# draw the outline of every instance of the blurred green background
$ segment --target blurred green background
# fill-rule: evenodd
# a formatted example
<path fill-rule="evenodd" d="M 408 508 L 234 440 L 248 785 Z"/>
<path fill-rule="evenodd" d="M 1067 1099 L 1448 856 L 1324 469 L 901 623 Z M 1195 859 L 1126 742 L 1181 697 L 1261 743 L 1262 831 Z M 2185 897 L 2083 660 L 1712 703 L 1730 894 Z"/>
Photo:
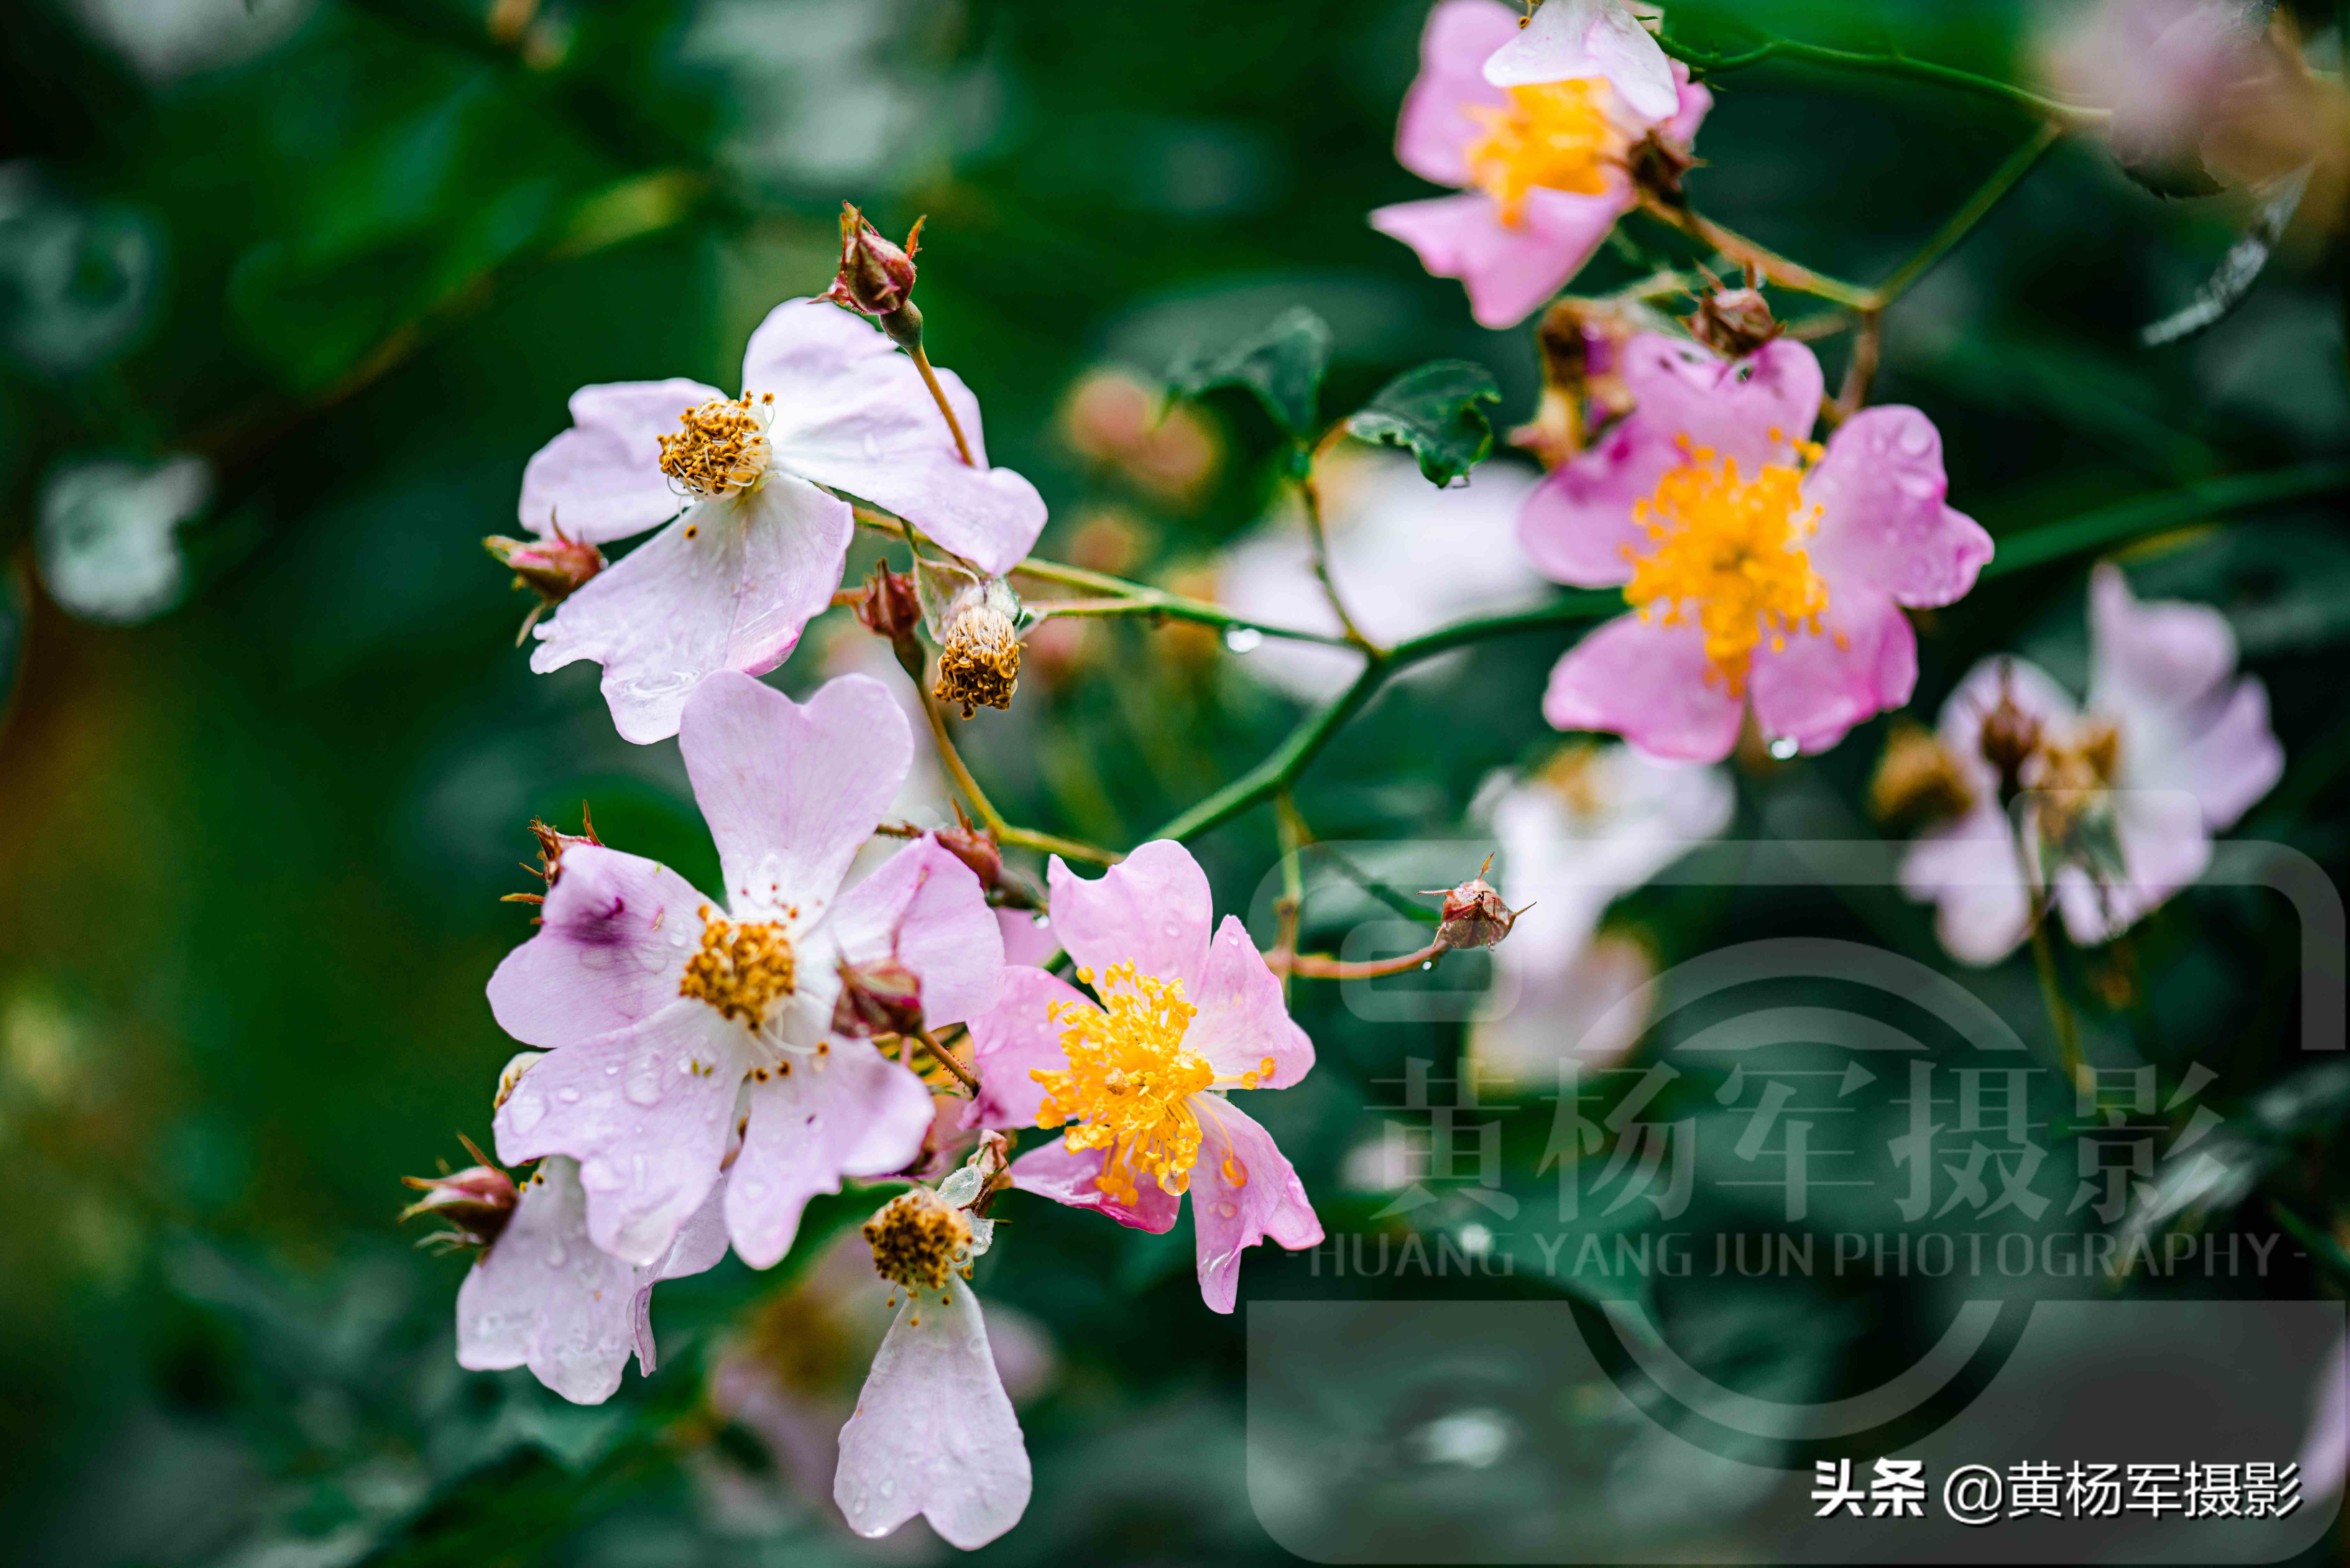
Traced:
<path fill-rule="evenodd" d="M 1073 384 L 1106 364 L 1156 376 L 1188 345 L 1233 339 L 1304 303 L 1336 329 L 1329 416 L 1419 359 L 1463 356 L 1494 369 L 1513 423 L 1530 413 L 1538 375 L 1526 335 L 1487 333 L 1364 213 L 1427 192 L 1389 154 L 1423 0 L 1167 0 L 1150 6 L 997 0 L 16 0 L 0 12 L 0 1535 L 12 1560 L 68 1564 L 759 1563 L 870 1557 L 772 1472 L 780 1439 L 712 1413 L 702 1390 L 729 1345 L 770 1344 L 811 1389 L 857 1379 L 816 1287 L 774 1299 L 870 1200 L 820 1205 L 781 1285 L 735 1265 L 665 1290 L 656 1311 L 673 1365 L 600 1410 L 574 1411 L 516 1374 L 460 1375 L 450 1357 L 458 1262 L 418 1255 L 392 1224 L 398 1182 L 484 1134 L 504 1040 L 482 986 L 525 925 L 525 820 L 592 809 L 603 837 L 709 879 L 714 865 L 671 743 L 635 749 L 615 737 L 588 664 L 535 678 L 511 642 L 525 605 L 477 542 L 511 528 L 519 472 L 580 383 L 685 374 L 731 388 L 744 335 L 774 302 L 827 284 L 843 197 L 894 234 L 926 213 L 920 295 L 931 353 L 980 392 L 993 456 L 1034 478 L 1054 510 L 1041 552 L 1190 586 L 1265 508 L 1270 434 L 1246 410 L 1216 411 L 1214 473 L 1174 495 L 1078 450 L 1063 412 Z M 2202 478 L 2341 454 L 2350 440 L 2338 248 L 2289 245 L 2241 312 L 2201 338 L 2147 352 L 2136 329 L 2184 303 L 2237 234 L 2238 207 L 2153 199 L 2090 138 L 2069 142 L 1889 317 L 1879 399 L 1926 407 L 1947 438 L 1953 501 L 2001 534 Z M 1003 1562 L 1284 1560 L 1249 1513 L 1242 1453 L 1243 1324 L 1199 1306 L 1184 1227 L 1162 1241 L 1026 1203 L 980 1285 L 1051 1348 L 1050 1382 L 1024 1410 L 1039 1483 L 1026 1522 L 989 1553 Z M 1930 88 L 1772 66 L 1723 82 L 1690 189 L 1711 215 L 1841 276 L 1881 276 L 2031 130 L 2011 109 Z M 1211 642 L 1116 625 L 1033 661 L 1018 706 L 966 726 L 973 764 L 1014 819 L 1124 846 L 1265 753 L 1299 711 Z M 2292 771 L 2246 826 L 2343 871 L 2350 547 L 2337 503 L 2314 502 L 2168 538 L 2141 559 L 2141 589 L 2221 604 L 2270 690 Z M 1554 634 L 1499 641 L 1369 709 L 1308 775 L 1299 805 L 1326 837 L 1451 836 L 1487 771 L 1538 755 Z M 1366 1023 L 1307 982 L 1296 1003 L 1322 1054 L 1309 1087 L 1265 1108 L 1333 1229 L 1358 1229 L 1380 1199 L 1347 1191 L 1340 1168 L 1404 1057 L 1453 1058 L 1457 1027 Z M 2045 11 L 1988 0 L 1675 6 L 1683 36 L 1734 43 L 1757 27 L 2027 78 Z M 36 536 L 45 495 L 77 465 L 194 453 L 212 466 L 209 501 L 143 566 L 97 565 L 72 615 L 44 583 L 75 565 Z M 2150 962 L 2191 973 L 2186 1018 L 2230 1019 L 2211 1103 L 2237 1106 L 2291 1071 L 2289 1019 L 2252 1011 L 2289 926 L 2280 912 L 2232 905 L 2163 928 Z M 1981 652 L 2020 647 L 2078 679 L 2082 562 L 2015 576 L 1929 620 L 1918 714 Z M 1798 919 L 1933 958 L 1927 915 L 1895 903 L 1762 910 L 1679 893 L 1642 894 L 1638 919 L 1668 957 Z M 1818 761 L 1741 774 L 1741 835 L 1853 830 L 1884 720 Z M 1262 810 L 1201 842 L 1223 908 L 1247 909 L 1275 853 Z M 2285 1132 L 2294 1201 L 2331 1215 L 2333 1100 Z M 868 654 L 837 612 L 775 679 L 795 691 Z M 1250 1256 L 1248 1289 L 1274 1295 L 1320 1288 L 1270 1249 Z M 1800 1352 L 1841 1367 L 1867 1319 Z M 1610 252 L 1575 286 L 1594 293 L 1640 270 Z"/>

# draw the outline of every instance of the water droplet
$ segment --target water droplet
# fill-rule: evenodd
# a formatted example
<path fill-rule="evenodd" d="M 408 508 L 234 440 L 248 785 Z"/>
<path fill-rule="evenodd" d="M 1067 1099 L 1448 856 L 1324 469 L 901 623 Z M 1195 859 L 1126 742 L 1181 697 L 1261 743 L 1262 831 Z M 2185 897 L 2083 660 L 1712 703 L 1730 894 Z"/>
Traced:
<path fill-rule="evenodd" d="M 1222 1218 L 1230 1219 L 1236 1217 L 1240 1211 L 1236 1204 L 1227 1200 L 1217 1204 L 1217 1212 Z"/>
<path fill-rule="evenodd" d="M 1222 639 L 1228 649 L 1236 654 L 1247 654 L 1262 645 L 1264 634 L 1253 628 L 1236 626 L 1227 628 Z"/>
<path fill-rule="evenodd" d="M 567 1250 L 559 1239 L 550 1242 L 546 1261 L 549 1268 L 561 1268 L 568 1260 Z"/>
<path fill-rule="evenodd" d="M 518 1094 L 510 1100 L 508 1109 L 512 1123 L 517 1133 L 527 1133 L 545 1115 L 544 1100 L 536 1094 Z"/>
<path fill-rule="evenodd" d="M 1922 420 L 1912 420 L 1905 422 L 1898 443 L 1904 452 L 1913 455 L 1922 455 L 1933 446 L 1933 431 Z"/>
<path fill-rule="evenodd" d="M 566 1086 L 558 1092 L 557 1097 L 563 1104 L 569 1105 L 578 1103 L 581 1097 L 579 1091 L 575 1087 Z"/>
<path fill-rule="evenodd" d="M 1768 742 L 1768 753 L 1774 759 L 1783 761 L 1794 757 L 1801 748 L 1798 741 L 1791 737 L 1778 737 Z"/>
<path fill-rule="evenodd" d="M 1420 963 L 1419 968 L 1423 971 L 1429 971 L 1433 969 L 1434 965 L 1434 960 L 1426 960 Z"/>

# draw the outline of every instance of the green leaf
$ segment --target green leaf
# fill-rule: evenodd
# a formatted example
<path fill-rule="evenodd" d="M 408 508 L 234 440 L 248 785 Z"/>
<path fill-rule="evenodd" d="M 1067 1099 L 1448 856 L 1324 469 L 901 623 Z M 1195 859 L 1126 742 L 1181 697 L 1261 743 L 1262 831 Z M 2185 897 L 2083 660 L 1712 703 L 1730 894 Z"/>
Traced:
<path fill-rule="evenodd" d="M 1193 398 L 1222 388 L 1238 388 L 1253 393 L 1284 432 L 1297 441 L 1310 440 L 1317 421 L 1318 391 L 1330 357 L 1332 335 L 1328 325 L 1312 310 L 1301 306 L 1286 311 L 1261 333 L 1214 355 L 1196 348 L 1186 352 L 1170 373 L 1170 384 L 1178 397 Z"/>
<path fill-rule="evenodd" d="M 1419 366 L 1394 379 L 1347 422 L 1350 432 L 1362 440 L 1407 447 L 1417 456 L 1423 476 L 1440 487 L 1450 486 L 1491 453 L 1494 433 L 1482 404 L 1498 404 L 1501 394 L 1493 377 L 1482 366 L 1461 360 L 1442 360 Z"/>

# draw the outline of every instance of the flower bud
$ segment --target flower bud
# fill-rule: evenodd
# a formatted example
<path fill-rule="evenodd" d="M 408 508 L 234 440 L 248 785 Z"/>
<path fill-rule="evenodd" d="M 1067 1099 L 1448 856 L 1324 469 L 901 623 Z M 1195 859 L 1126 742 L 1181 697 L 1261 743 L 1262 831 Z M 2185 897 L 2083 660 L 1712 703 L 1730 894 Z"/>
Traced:
<path fill-rule="evenodd" d="M 1714 285 L 1700 299 L 1696 311 L 1681 321 L 1694 337 L 1728 359 L 1742 359 L 1783 334 L 1784 327 L 1775 319 L 1762 293 L 1750 277 L 1747 286 L 1727 290 Z"/>
<path fill-rule="evenodd" d="M 992 832 L 975 826 L 965 820 L 960 827 L 938 830 L 933 836 L 939 844 L 972 870 L 984 891 L 993 893 L 1001 885 L 1003 870 L 1003 861 L 1001 850 Z"/>
<path fill-rule="evenodd" d="M 460 1135 L 460 1140 L 479 1164 L 435 1178 L 402 1177 L 402 1183 L 425 1194 L 400 1212 L 400 1222 L 422 1214 L 444 1222 L 446 1228 L 429 1234 L 419 1242 L 420 1247 L 444 1252 L 466 1247 L 485 1253 L 504 1231 L 519 1199 L 517 1188 L 508 1174 L 492 1162 L 472 1142 Z"/>
<path fill-rule="evenodd" d="M 842 254 L 835 282 L 821 297 L 879 319 L 892 338 L 910 348 L 920 340 L 920 315 L 910 300 L 918 272 L 912 257 L 918 253 L 921 220 L 917 220 L 903 248 L 884 239 L 852 203 L 844 202 L 840 222 Z"/>
<path fill-rule="evenodd" d="M 2042 743 L 2042 726 L 2040 721 L 2013 703 L 2007 667 L 2002 666 L 1999 699 L 1983 716 L 1978 742 L 1979 753 L 1998 774 L 2001 803 L 2007 805 L 2022 788 L 2024 769 Z"/>
<path fill-rule="evenodd" d="M 1668 139 L 1659 130 L 1650 131 L 1627 154 L 1627 163 L 1636 187 L 1669 208 L 1685 205 L 1682 178 L 1698 162 L 1686 145 Z"/>
<path fill-rule="evenodd" d="M 1646 315 L 1610 302 L 1568 296 L 1555 301 L 1544 314 L 1536 332 L 1543 364 L 1544 387 L 1534 420 L 1511 432 L 1511 442 L 1536 456 L 1547 467 L 1557 467 L 1584 449 L 1591 427 L 1630 410 L 1633 400 L 1620 375 L 1624 351 L 1631 337 L 1650 325 L 1638 317 Z"/>
<path fill-rule="evenodd" d="M 566 538 L 557 528 L 554 538 L 521 540 L 495 535 L 484 537 L 484 545 L 501 564 L 515 573 L 514 587 L 532 589 L 542 602 L 529 614 L 516 640 L 518 646 L 545 611 L 557 606 L 604 568 L 607 563 L 595 544 Z"/>
<path fill-rule="evenodd" d="M 1887 826 L 1927 826 L 1960 817 L 1974 805 L 1975 791 L 1958 762 L 1933 733 L 1914 723 L 1901 722 L 1895 726 L 1868 788 L 1868 807 L 1873 817 Z"/>
<path fill-rule="evenodd" d="M 841 984 L 831 1023 L 831 1033 L 845 1038 L 868 1039 L 880 1034 L 914 1035 L 924 1027 L 919 977 L 892 955 L 858 963 L 844 959 L 837 967 Z"/>
<path fill-rule="evenodd" d="M 1490 855 L 1478 875 L 1451 888 L 1424 890 L 1443 898 L 1437 942 L 1453 950 L 1495 946 L 1508 936 L 1520 911 L 1510 909 L 1493 887 L 1484 880 L 1484 871 L 1491 867 Z"/>
<path fill-rule="evenodd" d="M 891 571 L 885 561 L 874 563 L 860 594 L 853 601 L 853 612 L 861 625 L 889 642 L 899 663 L 918 683 L 922 678 L 923 656 L 915 634 L 923 618 L 912 578 Z"/>

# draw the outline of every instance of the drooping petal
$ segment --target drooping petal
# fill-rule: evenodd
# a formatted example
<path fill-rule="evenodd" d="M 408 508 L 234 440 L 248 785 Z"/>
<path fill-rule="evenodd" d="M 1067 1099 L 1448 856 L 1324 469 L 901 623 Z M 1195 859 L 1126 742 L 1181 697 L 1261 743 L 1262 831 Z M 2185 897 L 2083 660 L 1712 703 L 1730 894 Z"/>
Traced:
<path fill-rule="evenodd" d="M 757 491 L 694 506 L 635 551 L 592 578 L 537 628 L 531 669 L 544 674 L 584 658 L 603 665 L 602 689 L 622 737 L 640 744 L 674 735 L 685 700 L 705 676 L 724 669 L 757 675 L 788 658 L 807 621 L 826 608 L 840 577 L 854 522 L 849 506 L 788 473 L 771 472 Z"/>
<path fill-rule="evenodd" d="M 931 1029 L 966 1021 L 994 1007 L 1004 972 L 1001 929 L 972 868 L 927 836 L 902 849 L 871 875 L 838 897 L 827 927 L 844 959 L 858 963 L 893 956 L 919 977 L 924 1021 Z"/>
<path fill-rule="evenodd" d="M 1946 950 L 1960 961 L 1980 967 L 1996 963 L 2017 947 L 2029 932 L 2030 901 L 2012 829 L 1996 802 L 1985 796 L 1965 816 L 1926 831 L 1906 850 L 1898 874 L 1905 893 L 1914 900 L 1937 904 L 1937 933 Z"/>
<path fill-rule="evenodd" d="M 1767 640 L 1754 650 L 1751 678 L 1752 701 L 1759 726 L 1767 738 L 1793 738 L 1803 752 L 1814 753 L 1833 747 L 1851 728 L 1877 713 L 1908 702 L 1917 678 L 1916 637 L 1901 609 L 1882 591 L 1849 584 L 1835 591 L 1815 633 L 1802 630 L 1786 635 L 1783 648 L 1775 649 Z"/>
<path fill-rule="evenodd" d="M 1461 279 L 1467 292 L 1472 316 L 1481 325 L 1498 330 L 1516 326 L 1564 287 L 1580 270 L 1618 219 L 1633 203 L 1628 184 L 1619 171 L 1610 171 L 1607 190 L 1590 194 L 1539 188 L 1527 192 L 1517 223 L 1504 223 L 1492 197 L 1473 192 L 1388 205 L 1370 213 L 1371 226 L 1411 246 L 1431 275 Z"/>
<path fill-rule="evenodd" d="M 775 396 L 768 438 L 775 461 L 814 483 L 870 501 L 912 522 L 937 542 L 992 576 L 1007 572 L 1025 555 L 1045 524 L 1046 510 L 1032 483 L 1013 471 L 987 466 L 977 400 L 951 370 L 935 370 L 971 449 L 972 463 L 963 463 L 948 425 L 915 366 L 877 326 L 819 300 L 793 299 L 777 306 L 752 336 L 744 356 L 744 391 Z"/>
<path fill-rule="evenodd" d="M 1482 69 L 1486 58 L 1518 36 L 1518 14 L 1495 0 L 1443 0 L 1430 14 L 1420 42 L 1420 70 L 1405 97 L 1398 127 L 1397 157 L 1405 169 L 1435 183 L 1458 187 L 1470 183 L 1463 149 L 1484 133 L 1484 128 L 1465 111 L 1472 105 L 1499 105 L 1507 100 L 1505 92 L 1484 80 Z"/>
<path fill-rule="evenodd" d="M 494 1120 L 500 1159 L 510 1165 L 558 1153 L 579 1160 L 591 1237 L 598 1248 L 633 1264 L 650 1265 L 660 1259 L 715 1181 L 732 1126 L 738 1087 L 747 1068 L 749 1032 L 698 1000 L 681 999 L 640 1023 L 565 1047 L 529 1065 Z"/>
<path fill-rule="evenodd" d="M 1655 548 L 1648 526 L 1634 516 L 1634 504 L 1652 495 L 1664 474 L 1682 462 L 1682 453 L 1660 427 L 1635 414 L 1616 423 L 1598 441 L 1548 475 L 1528 498 L 1518 514 L 1518 540 L 1528 557 L 1545 576 L 1570 586 L 1596 587 L 1618 586 L 1631 580 L 1634 558 Z"/>
<path fill-rule="evenodd" d="M 951 1276 L 944 1291 L 910 1293 L 879 1348 L 851 1418 L 841 1429 L 833 1497 L 851 1528 L 867 1538 L 888 1534 L 920 1511 L 941 1538 L 962 1550 L 974 1550 L 1008 1532 L 1024 1514 L 1031 1491 L 1031 1471 L 1020 1427 L 993 1358 L 978 1300 L 961 1278 Z"/>
<path fill-rule="evenodd" d="M 638 1270 L 631 1317 L 633 1343 L 641 1376 L 650 1376 L 658 1365 L 657 1345 L 650 1324 L 650 1305 L 654 1285 L 660 1281 L 687 1277 L 709 1271 L 725 1257 L 728 1242 L 724 1220 L 724 1203 L 728 1177 L 723 1173 L 702 1203 L 688 1220 L 663 1257 L 650 1268 Z"/>
<path fill-rule="evenodd" d="M 2085 947 L 2111 940 L 2203 874 L 2211 852 L 2199 802 L 2184 791 L 2118 790 L 2108 796 L 2114 815 L 2114 833 L 2121 852 L 2124 874 L 2119 880 L 2098 882 L 2079 864 L 2059 866 L 2054 877 L 2055 899 L 2072 940 Z"/>
<path fill-rule="evenodd" d="M 1058 1137 L 1017 1158 L 1009 1168 L 1013 1187 L 1067 1206 L 1096 1210 L 1129 1228 L 1162 1234 L 1172 1228 L 1180 1215 L 1181 1198 L 1164 1192 L 1154 1179 L 1138 1183 L 1136 1202 L 1130 1206 L 1111 1196 L 1098 1185 L 1107 1150 L 1068 1150 L 1063 1138 Z"/>
<path fill-rule="evenodd" d="M 575 1161 L 559 1157 L 547 1158 L 521 1188 L 520 1200 L 499 1240 L 467 1274 L 456 1299 L 458 1365 L 471 1370 L 499 1370 L 526 1365 L 544 1386 L 576 1404 L 600 1404 L 617 1391 L 635 1340 L 635 1298 L 640 1271 L 595 1248 L 588 1235 L 586 1200 Z"/>
<path fill-rule="evenodd" d="M 828 680 L 803 704 L 744 675 L 723 673 L 707 680 L 684 707 L 679 735 L 686 769 L 723 862 L 727 905 L 736 919 L 789 909 L 800 929 L 812 925 L 832 901 L 852 860 L 888 810 L 912 763 L 913 738 L 903 711 L 880 681 L 858 673 Z"/>
<path fill-rule="evenodd" d="M 1820 508 L 1817 527 L 1805 547 L 1814 566 L 1834 588 L 1847 581 L 1865 581 L 1908 607 L 1950 604 L 1969 591 L 1994 549 L 1990 536 L 1978 524 L 1945 504 L 1947 487 L 1939 434 L 1928 417 L 1915 409 L 1883 405 L 1856 412 L 1829 439 L 1823 458 L 1804 480 L 1804 498 Z"/>
<path fill-rule="evenodd" d="M 545 898 L 538 931 L 503 961 L 488 983 L 488 999 L 499 1026 L 524 1044 L 552 1050 L 639 1022 L 677 1000 L 683 961 L 702 926 L 693 912 L 704 900 L 681 877 L 655 862 L 599 846 L 574 844 L 564 850 L 557 877 Z"/>
<path fill-rule="evenodd" d="M 1260 1079 L 1260 1088 L 1287 1087 L 1300 1080 L 1312 1068 L 1315 1054 L 1311 1040 L 1291 1017 L 1278 981 L 1237 917 L 1226 915 L 1211 946 L 1202 979 L 1194 998 L 1198 1011 L 1184 1035 L 1185 1045 L 1201 1053 L 1222 1077 L 1258 1073 L 1267 1059 L 1274 1064 L 1272 1074 Z"/>
<path fill-rule="evenodd" d="M 1786 337 L 1774 339 L 1742 361 L 1726 361 L 1695 344 L 1654 332 L 1636 336 L 1626 349 L 1624 379 L 1637 403 L 1636 415 L 1669 441 L 1683 439 L 1720 459 L 1734 459 L 1742 476 L 1750 481 L 1764 463 L 1788 463 L 1794 456 L 1793 442 L 1806 438 L 1818 416 L 1825 379 L 1816 358 L 1807 346 Z"/>
<path fill-rule="evenodd" d="M 1203 1096 L 1193 1098 L 1203 1137 L 1190 1190 L 1198 1251 L 1198 1273 L 1203 1301 L 1213 1311 L 1228 1314 L 1234 1310 L 1242 1252 L 1267 1239 L 1293 1251 L 1318 1245 L 1325 1234 L 1296 1173 L 1267 1131 L 1227 1100 Z"/>
<path fill-rule="evenodd" d="M 568 401 L 573 425 L 535 453 L 525 468 L 518 508 L 520 523 L 542 537 L 553 537 L 558 526 L 565 538 L 599 544 L 628 537 L 675 516 L 687 502 L 660 468 L 659 435 L 678 432 L 681 415 L 697 405 L 723 395 L 715 389 L 685 378 L 657 381 L 591 385 L 579 389 Z"/>
<path fill-rule="evenodd" d="M 1655 38 L 1616 0 L 1548 0 L 1534 14 L 1531 22 L 1486 60 L 1482 72 L 1487 82 L 1504 88 L 1594 77 L 1606 78 L 1632 112 L 1648 121 L 1662 120 L 1677 112 L 1678 94 L 1671 65 Z"/>
<path fill-rule="evenodd" d="M 1630 615 L 1607 622 L 1586 636 L 1554 668 L 1544 701 L 1544 716 L 1555 729 L 1614 732 L 1653 757 L 1680 761 L 1716 763 L 1728 756 L 1736 743 L 1742 709 L 1705 653 L 1701 630 L 1691 625 L 1668 626 Z"/>
<path fill-rule="evenodd" d="M 1035 968 L 1011 967 L 1004 970 L 1001 995 L 994 1008 L 971 1020 L 970 1033 L 981 1091 L 965 1114 L 964 1124 L 1004 1129 L 1035 1126 L 1045 1090 L 1031 1075 L 1034 1071 L 1059 1072 L 1068 1064 L 1061 1041 L 1064 1026 L 1051 1021 L 1050 1007 L 1055 1002 L 1089 1009 L 1095 1004 L 1060 978 Z"/>
<path fill-rule="evenodd" d="M 1063 945 L 1079 967 L 1101 978 L 1113 964 L 1131 962 L 1145 975 L 1182 982 L 1188 996 L 1199 995 L 1212 925 L 1212 898 L 1207 877 L 1187 848 L 1173 840 L 1155 840 L 1139 846 L 1096 880 L 1080 878 L 1055 855 L 1048 865 L 1051 922 Z"/>
<path fill-rule="evenodd" d="M 750 1110 L 743 1147 L 733 1168 L 726 1203 L 727 1228 L 738 1254 L 754 1268 L 769 1267 L 788 1252 L 808 1199 L 839 1189 L 843 1177 L 879 1177 L 903 1168 L 919 1157 L 934 1112 L 931 1094 L 918 1077 L 864 1042 L 832 1041 L 820 1054 L 793 1055 L 778 1067 L 754 1070 L 749 1092 Z"/>

